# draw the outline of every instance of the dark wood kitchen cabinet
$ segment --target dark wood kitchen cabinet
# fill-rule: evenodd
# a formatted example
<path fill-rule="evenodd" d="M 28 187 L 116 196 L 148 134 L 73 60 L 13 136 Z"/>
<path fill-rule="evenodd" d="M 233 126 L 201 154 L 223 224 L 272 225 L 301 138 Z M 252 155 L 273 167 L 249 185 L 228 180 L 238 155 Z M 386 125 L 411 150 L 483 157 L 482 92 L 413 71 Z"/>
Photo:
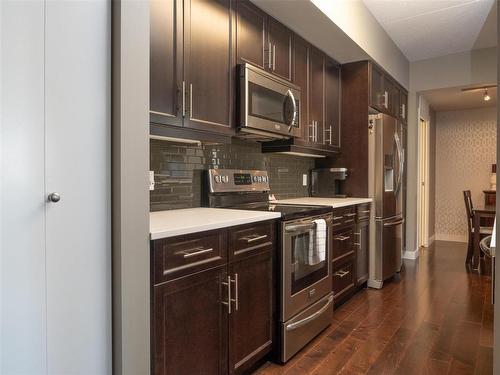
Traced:
<path fill-rule="evenodd" d="M 292 32 L 280 23 L 272 18 L 268 18 L 268 48 L 271 52 L 270 67 L 271 72 L 279 76 L 288 80 L 291 80 L 291 76 L 292 70 L 291 66 L 292 58 Z"/>
<path fill-rule="evenodd" d="M 309 103 L 309 124 L 307 124 L 307 141 L 322 148 L 324 136 L 323 132 L 324 126 L 324 54 L 316 48 L 312 47 L 309 50 L 309 85 L 308 89 Z"/>
<path fill-rule="evenodd" d="M 310 46 L 308 42 L 297 36 L 295 36 L 293 42 L 293 72 L 292 76 L 293 83 L 301 88 L 301 98 L 299 111 L 300 121 L 302 128 L 301 137 L 303 140 L 307 140 L 309 135 L 309 106 L 308 85 L 309 77 L 308 79 L 309 65 L 309 50 Z"/>
<path fill-rule="evenodd" d="M 168 125 L 181 126 L 199 131 L 227 134 L 232 134 L 234 90 L 231 28 L 232 24 L 231 0 L 178 0 L 154 0 L 151 5 L 150 83 L 151 122 Z"/>
<path fill-rule="evenodd" d="M 234 298 L 238 301 L 235 305 L 229 319 L 229 363 L 230 373 L 239 374 L 247 372 L 253 364 L 271 350 L 272 346 L 272 258 L 271 247 L 267 246 L 262 253 L 248 257 L 229 266 L 229 273 L 235 281 L 235 288 L 236 294 Z"/>
<path fill-rule="evenodd" d="M 248 62 L 259 67 L 288 80 L 291 80 L 292 70 L 292 42 L 293 32 L 246 0 L 239 0 L 234 2 L 236 3 L 236 43 L 237 59 L 238 63 Z"/>
<path fill-rule="evenodd" d="M 154 375 L 179 374 L 239 374 L 247 372 L 272 350 L 273 314 L 273 255 L 275 244 L 275 220 L 151 241 L 152 304 L 151 309 L 152 333 L 152 371 Z"/>
<path fill-rule="evenodd" d="M 369 63 L 370 83 L 370 94 L 369 92 L 370 100 L 370 106 L 371 106 L 380 111 L 383 112 L 387 109 L 386 106 L 386 97 L 384 87 L 384 76 L 383 71 L 373 64 Z"/>
<path fill-rule="evenodd" d="M 408 111 L 408 96 L 407 91 L 400 87 L 399 90 L 399 108 L 398 117 L 402 122 L 406 124 L 407 123 Z"/>
<path fill-rule="evenodd" d="M 228 317 L 225 306 L 221 303 L 226 297 L 226 290 L 222 284 L 226 278 L 226 267 L 219 267 L 184 277 L 153 287 L 153 315 L 152 319 L 153 331 L 153 375 L 180 374 L 227 374 L 227 347 L 226 342 Z"/>
<path fill-rule="evenodd" d="M 267 15 L 248 1 L 235 1 L 236 11 L 236 50 L 238 63 L 243 63 L 247 62 L 263 69 L 270 68 L 269 60 L 270 56 L 269 49 L 266 45 L 266 38 L 265 29 Z"/>
<path fill-rule="evenodd" d="M 180 85 L 182 85 L 182 52 L 183 48 L 182 23 L 177 21 L 182 20 L 183 9 L 181 0 L 152 0 L 150 4 L 150 116 L 152 122 L 177 126 L 182 126 L 182 93 Z"/>
<path fill-rule="evenodd" d="M 341 74 L 340 67 L 336 62 L 325 56 L 325 65 L 324 70 L 325 74 L 324 105 L 324 143 L 326 146 L 334 151 L 340 151 L 340 102 Z"/>

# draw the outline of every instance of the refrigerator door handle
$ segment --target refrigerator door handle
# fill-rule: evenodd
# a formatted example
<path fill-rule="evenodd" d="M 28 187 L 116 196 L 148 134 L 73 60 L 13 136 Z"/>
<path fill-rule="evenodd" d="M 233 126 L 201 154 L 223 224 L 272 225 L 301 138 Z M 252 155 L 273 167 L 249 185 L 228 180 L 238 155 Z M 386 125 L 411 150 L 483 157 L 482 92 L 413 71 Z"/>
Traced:
<path fill-rule="evenodd" d="M 403 169 L 402 162 L 402 153 L 400 141 L 399 137 L 397 133 L 394 133 L 394 138 L 397 150 L 399 165 L 399 169 L 397 182 L 395 190 L 395 195 L 398 195 L 402 182 L 402 167 Z"/>
<path fill-rule="evenodd" d="M 406 219 L 402 218 L 392 222 L 386 223 L 384 223 L 383 226 L 386 227 L 396 226 L 404 223 Z"/>

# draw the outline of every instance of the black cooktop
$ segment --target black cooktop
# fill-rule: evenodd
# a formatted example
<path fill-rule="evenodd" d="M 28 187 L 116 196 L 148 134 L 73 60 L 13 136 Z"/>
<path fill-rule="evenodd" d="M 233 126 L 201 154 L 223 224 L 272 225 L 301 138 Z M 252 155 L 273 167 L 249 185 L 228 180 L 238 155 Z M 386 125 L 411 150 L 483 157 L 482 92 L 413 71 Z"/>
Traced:
<path fill-rule="evenodd" d="M 289 220 L 318 215 L 327 214 L 332 212 L 332 206 L 302 205 L 276 204 L 271 202 L 267 202 L 265 203 L 260 203 L 248 204 L 240 205 L 227 208 L 250 210 L 262 211 L 279 212 L 282 216 L 282 220 Z"/>

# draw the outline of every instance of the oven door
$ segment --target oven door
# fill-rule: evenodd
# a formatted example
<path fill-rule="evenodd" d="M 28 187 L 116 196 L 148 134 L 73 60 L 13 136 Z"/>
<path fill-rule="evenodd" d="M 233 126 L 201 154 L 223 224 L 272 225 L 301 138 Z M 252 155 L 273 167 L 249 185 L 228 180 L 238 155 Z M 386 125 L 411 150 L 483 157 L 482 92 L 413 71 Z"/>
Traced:
<path fill-rule="evenodd" d="M 310 246 L 316 247 L 316 227 L 312 218 L 285 222 L 282 225 L 283 240 L 281 272 L 282 278 L 281 321 L 286 321 L 332 291 L 331 270 L 331 244 L 332 238 L 331 217 L 321 217 L 327 221 L 326 240 L 326 249 L 325 260 L 318 262 L 311 262 L 309 256 Z"/>
<path fill-rule="evenodd" d="M 279 134 L 278 138 L 285 138 L 289 137 L 300 136 L 299 110 L 301 101 L 300 98 L 300 89 L 289 82 L 275 77 L 260 69 L 244 63 L 240 68 L 242 72 L 240 92 L 241 98 L 241 113 L 240 130 L 245 131 L 258 131 Z M 272 134 L 268 135 L 272 138 Z"/>

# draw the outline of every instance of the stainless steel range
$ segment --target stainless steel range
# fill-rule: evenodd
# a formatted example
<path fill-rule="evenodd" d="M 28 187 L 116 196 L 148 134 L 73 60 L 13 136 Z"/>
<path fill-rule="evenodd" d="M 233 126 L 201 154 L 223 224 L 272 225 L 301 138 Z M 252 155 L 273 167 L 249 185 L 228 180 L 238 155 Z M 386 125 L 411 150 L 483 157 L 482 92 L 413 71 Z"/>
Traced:
<path fill-rule="evenodd" d="M 333 300 L 331 267 L 332 245 L 332 208 L 327 206 L 287 205 L 275 204 L 268 200 L 269 186 L 269 177 L 266 171 L 212 169 L 208 171 L 205 199 L 205 205 L 212 207 L 254 210 L 266 210 L 280 212 L 282 216 L 280 227 L 280 241 L 275 259 L 277 275 L 276 292 L 278 313 L 279 361 L 285 362 L 330 324 L 333 314 Z"/>

